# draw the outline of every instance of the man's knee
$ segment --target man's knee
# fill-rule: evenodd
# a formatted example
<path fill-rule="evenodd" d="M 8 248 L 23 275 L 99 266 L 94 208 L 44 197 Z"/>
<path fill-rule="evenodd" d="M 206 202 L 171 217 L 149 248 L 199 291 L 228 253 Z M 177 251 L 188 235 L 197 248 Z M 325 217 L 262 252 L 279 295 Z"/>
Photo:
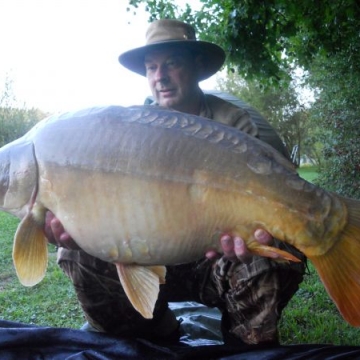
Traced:
<path fill-rule="evenodd" d="M 119 336 L 136 336 L 150 339 L 156 337 L 160 338 L 169 337 L 174 337 L 177 333 L 179 325 L 174 315 L 168 308 L 167 302 L 160 296 L 155 306 L 153 319 L 144 319 L 134 308 L 128 299 L 119 280 L 115 265 L 98 259 L 82 251 L 72 250 L 63 250 L 58 253 L 58 263 L 59 265 L 72 282 L 79 302 L 81 306 L 87 321 L 95 330 Z"/>
<path fill-rule="evenodd" d="M 284 247 L 304 262 L 298 263 L 277 262 L 263 257 L 254 257 L 250 263 L 237 263 L 223 262 L 222 269 L 214 268 L 212 279 L 218 290 L 218 296 L 224 300 L 223 309 L 224 314 L 223 329 L 225 338 L 230 335 L 241 340 L 246 343 L 253 344 L 269 342 L 278 343 L 278 333 L 277 326 L 283 309 L 295 293 L 303 279 L 306 267 L 306 261 L 304 256 L 294 248 L 280 244 L 279 248 Z"/>

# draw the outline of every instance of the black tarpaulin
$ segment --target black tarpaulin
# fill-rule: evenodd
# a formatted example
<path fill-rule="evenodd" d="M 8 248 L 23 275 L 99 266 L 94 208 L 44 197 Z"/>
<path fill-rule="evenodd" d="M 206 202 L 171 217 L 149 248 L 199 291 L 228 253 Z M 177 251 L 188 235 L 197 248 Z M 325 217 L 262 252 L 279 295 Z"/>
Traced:
<path fill-rule="evenodd" d="M 238 359 L 257 360 L 294 359 L 298 360 L 319 359 L 360 359 L 360 347 L 348 346 L 314 345 L 294 345 L 265 348 L 246 346 L 207 345 L 193 346 L 182 344 L 172 345 L 156 344 L 140 339 L 119 339 L 104 334 L 63 328 L 41 327 L 36 327 L 5 321 L 0 321 L 0 360 L 80 360 L 86 359 L 97 360 L 132 359 L 216 359 L 233 360 Z"/>
<path fill-rule="evenodd" d="M 287 359 L 291 360 L 326 359 L 360 359 L 360 347 L 352 346 L 338 346 L 319 344 L 311 344 L 265 347 L 241 345 L 235 346 L 224 345 L 222 339 L 220 331 L 220 313 L 215 309 L 210 309 L 194 302 L 186 302 L 182 303 L 170 303 L 171 307 L 178 319 L 182 319 L 180 343 L 155 343 L 140 339 L 117 338 L 105 334 L 65 328 L 41 327 L 0 320 L 0 360 L 79 360 L 150 359 L 162 360 L 173 359 L 187 359 L 260 360 L 278 360 Z"/>

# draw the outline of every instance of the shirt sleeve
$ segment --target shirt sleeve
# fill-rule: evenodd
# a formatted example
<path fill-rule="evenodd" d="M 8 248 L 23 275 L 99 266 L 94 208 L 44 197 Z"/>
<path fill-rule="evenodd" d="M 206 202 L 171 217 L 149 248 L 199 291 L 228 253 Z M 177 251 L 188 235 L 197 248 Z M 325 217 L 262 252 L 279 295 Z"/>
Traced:
<path fill-rule="evenodd" d="M 232 124 L 229 124 L 240 130 L 253 136 L 256 137 L 258 136 L 258 129 L 256 125 L 251 118 L 250 114 L 245 110 L 243 109 L 238 109 L 241 110 L 238 115 L 233 118 L 235 118 Z"/>
<path fill-rule="evenodd" d="M 210 94 L 206 94 L 204 100 L 204 108 L 200 115 L 211 119 L 234 127 L 252 136 L 257 137 L 259 133 L 258 128 L 248 112 L 244 109 L 234 105 L 220 98 Z"/>

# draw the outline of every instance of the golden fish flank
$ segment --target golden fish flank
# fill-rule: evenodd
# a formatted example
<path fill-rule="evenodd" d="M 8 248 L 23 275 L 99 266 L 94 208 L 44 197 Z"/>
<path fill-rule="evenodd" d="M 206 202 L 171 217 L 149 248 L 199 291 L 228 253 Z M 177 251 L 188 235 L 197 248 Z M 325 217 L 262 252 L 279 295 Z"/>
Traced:
<path fill-rule="evenodd" d="M 272 257 L 275 253 L 287 260 L 296 261 L 290 254 L 256 243 L 251 235 L 256 228 L 262 227 L 280 240 L 290 243 L 303 252 L 314 264 L 329 294 L 346 320 L 354 326 L 360 326 L 360 201 L 343 198 L 325 191 L 299 178 L 291 164 L 271 147 L 232 128 L 197 117 L 150 106 L 125 108 L 118 107 L 96 108 L 52 117 L 42 122 L 21 139 L 0 149 L 0 208 L 23 218 L 15 235 L 13 257 L 19 280 L 30 287 L 40 281 L 45 273 L 47 258 L 47 243 L 42 230 L 44 219 L 40 217 L 49 209 L 57 216 L 80 247 L 92 255 L 116 264 L 120 280 L 132 304 L 144 317 L 151 318 L 160 285 L 165 279 L 165 265 L 182 263 L 200 259 L 208 248 L 219 249 L 219 235 L 225 232 L 244 237 L 248 247 L 256 254 Z"/>

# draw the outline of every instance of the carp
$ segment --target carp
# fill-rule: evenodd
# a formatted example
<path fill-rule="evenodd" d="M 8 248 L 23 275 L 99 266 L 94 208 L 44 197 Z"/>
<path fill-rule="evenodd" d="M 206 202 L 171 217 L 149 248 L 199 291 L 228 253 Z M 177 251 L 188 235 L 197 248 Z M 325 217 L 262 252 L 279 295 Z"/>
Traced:
<path fill-rule="evenodd" d="M 14 240 L 13 259 L 19 281 L 26 286 L 34 286 L 44 277 L 47 265 L 47 240 L 43 232 L 46 210 L 52 211 L 79 246 L 89 254 L 116 265 L 121 283 L 133 306 L 146 318 L 151 318 L 160 287 L 165 280 L 165 266 L 195 261 L 211 249 L 220 251 L 219 237 L 224 233 L 242 236 L 251 252 L 261 256 L 279 257 L 288 261 L 300 261 L 292 255 L 273 247 L 259 244 L 253 237 L 255 229 L 262 228 L 278 239 L 294 246 L 306 255 L 314 265 L 327 291 L 346 321 L 355 326 L 360 326 L 360 202 L 325 191 L 299 177 L 292 164 L 270 146 L 231 127 L 195 116 L 152 106 L 139 106 L 129 107 L 112 106 L 103 108 L 94 108 L 53 116 L 42 121 L 21 138 L 0 148 L 0 208 L 21 218 Z"/>

